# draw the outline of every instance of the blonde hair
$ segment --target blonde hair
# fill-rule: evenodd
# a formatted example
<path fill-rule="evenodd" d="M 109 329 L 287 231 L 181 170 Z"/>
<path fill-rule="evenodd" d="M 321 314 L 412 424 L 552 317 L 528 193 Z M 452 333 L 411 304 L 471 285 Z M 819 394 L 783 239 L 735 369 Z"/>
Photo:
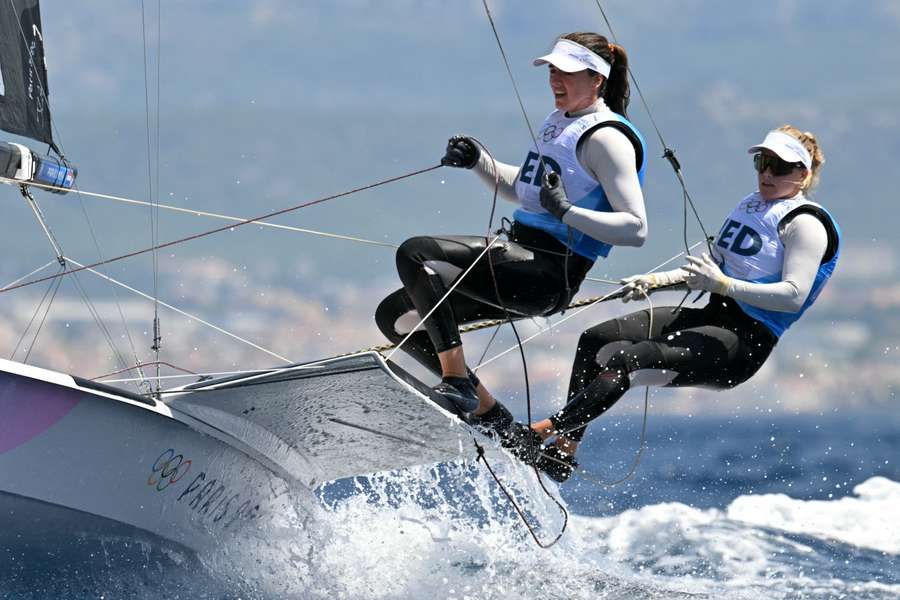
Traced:
<path fill-rule="evenodd" d="M 812 160 L 811 168 L 807 174 L 806 178 L 801 186 L 801 190 L 805 193 L 811 190 L 818 184 L 820 175 L 820 170 L 825 161 L 824 155 L 820 148 L 814 133 L 808 131 L 804 132 L 797 128 L 789 124 L 785 124 L 777 129 L 777 131 L 783 132 L 793 137 L 802 143 L 809 153 Z"/>

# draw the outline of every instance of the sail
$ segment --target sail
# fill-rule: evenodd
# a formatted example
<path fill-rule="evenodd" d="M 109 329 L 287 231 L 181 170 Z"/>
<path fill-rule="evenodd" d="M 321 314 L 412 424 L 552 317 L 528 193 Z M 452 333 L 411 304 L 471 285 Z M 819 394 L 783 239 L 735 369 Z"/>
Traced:
<path fill-rule="evenodd" d="M 53 145 L 49 107 L 47 103 L 47 79 L 38 0 L 6 0 L 0 3 L 0 129 Z"/>

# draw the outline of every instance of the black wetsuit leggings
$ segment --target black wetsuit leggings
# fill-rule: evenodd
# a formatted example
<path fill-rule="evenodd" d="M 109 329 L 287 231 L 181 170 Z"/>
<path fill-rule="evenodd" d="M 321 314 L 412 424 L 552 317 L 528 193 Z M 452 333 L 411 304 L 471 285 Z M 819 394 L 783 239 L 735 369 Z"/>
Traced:
<path fill-rule="evenodd" d="M 583 437 L 586 424 L 610 408 L 630 387 L 629 374 L 642 369 L 665 370 L 676 374 L 666 387 L 694 386 L 727 389 L 746 381 L 760 368 L 777 342 L 777 338 L 766 326 L 747 315 L 732 299 L 713 294 L 707 306 L 699 309 L 664 307 L 653 308 L 653 332 L 648 336 L 650 310 L 644 310 L 602 323 L 582 333 L 573 366 L 568 395 L 568 404 L 550 419 L 556 430 L 577 441 Z"/>
<path fill-rule="evenodd" d="M 480 320 L 505 318 L 504 305 L 513 318 L 551 315 L 566 307 L 594 262 L 567 250 L 566 246 L 545 232 L 514 222 L 507 241 L 497 241 L 488 253 L 475 266 L 424 323 L 425 331 L 416 331 L 402 348 L 434 373 L 441 374 L 437 353 L 461 345 L 458 325 Z M 375 318 L 379 328 L 390 341 L 398 344 L 414 325 L 436 305 L 456 280 L 481 254 L 489 240 L 478 236 L 422 236 L 406 240 L 396 252 L 397 269 L 404 287 L 389 295 L 377 308 Z M 412 316 L 412 323 L 397 324 L 399 319 Z"/>

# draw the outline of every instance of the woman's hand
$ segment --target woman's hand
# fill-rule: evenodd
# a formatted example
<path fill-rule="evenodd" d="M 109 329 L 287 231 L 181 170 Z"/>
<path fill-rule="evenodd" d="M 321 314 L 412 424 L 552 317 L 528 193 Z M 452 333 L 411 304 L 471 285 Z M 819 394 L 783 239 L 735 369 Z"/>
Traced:
<path fill-rule="evenodd" d="M 544 174 L 541 183 L 541 188 L 539 197 L 541 206 L 555 217 L 561 221 L 566 213 L 572 206 L 567 197 L 563 183 L 559 175 L 553 171 L 549 171 Z"/>
<path fill-rule="evenodd" d="M 689 274 L 686 281 L 689 288 L 695 290 L 703 290 L 726 296 L 731 285 L 731 279 L 725 275 L 708 254 L 704 253 L 699 258 L 691 255 L 686 256 L 688 264 L 682 267 Z"/>
<path fill-rule="evenodd" d="M 480 156 L 480 149 L 475 141 L 471 138 L 464 136 L 454 136 L 448 139 L 445 155 L 441 160 L 441 165 L 453 167 L 471 169 L 477 164 Z"/>
<path fill-rule="evenodd" d="M 650 292 L 656 288 L 669 286 L 683 282 L 687 273 L 682 269 L 677 269 L 672 271 L 661 272 L 636 275 L 622 279 L 621 282 L 624 286 L 624 291 L 625 295 L 622 298 L 623 302 L 645 299 Z"/>

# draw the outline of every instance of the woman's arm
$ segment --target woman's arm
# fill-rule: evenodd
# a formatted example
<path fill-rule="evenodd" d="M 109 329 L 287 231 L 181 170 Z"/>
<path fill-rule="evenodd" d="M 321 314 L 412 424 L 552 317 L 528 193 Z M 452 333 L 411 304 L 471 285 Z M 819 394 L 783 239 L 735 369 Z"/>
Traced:
<path fill-rule="evenodd" d="M 611 127 L 601 127 L 590 134 L 579 147 L 578 156 L 580 163 L 602 186 L 614 212 L 597 211 L 574 206 L 564 214 L 563 222 L 602 242 L 623 246 L 642 246 L 647 236 L 647 223 L 643 195 L 635 167 L 635 150 L 630 140 L 621 132 Z"/>
<path fill-rule="evenodd" d="M 475 171 L 479 177 L 492 191 L 497 183 L 496 177 L 499 173 L 499 180 L 498 195 L 506 200 L 519 204 L 519 201 L 515 191 L 515 183 L 518 176 L 519 167 L 492 160 L 487 150 L 481 147 L 479 158 L 474 168 Z"/>

